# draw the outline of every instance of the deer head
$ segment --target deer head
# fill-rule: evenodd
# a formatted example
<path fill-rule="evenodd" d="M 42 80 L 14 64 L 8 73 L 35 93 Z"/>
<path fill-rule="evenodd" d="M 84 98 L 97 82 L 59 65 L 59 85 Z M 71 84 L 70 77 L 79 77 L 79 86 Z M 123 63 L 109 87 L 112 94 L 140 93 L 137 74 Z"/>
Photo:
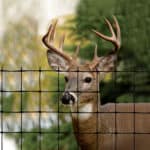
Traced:
<path fill-rule="evenodd" d="M 49 64 L 54 71 L 59 71 L 64 74 L 64 75 L 66 82 L 66 87 L 62 97 L 62 103 L 65 104 L 72 104 L 72 105 L 77 103 L 80 104 L 85 103 L 90 100 L 91 97 L 95 96 L 95 91 L 98 91 L 99 84 L 99 80 L 102 80 L 107 72 L 113 71 L 117 57 L 117 51 L 120 47 L 121 43 L 121 39 L 120 28 L 117 19 L 113 16 L 114 24 L 112 25 L 109 20 L 105 19 L 107 25 L 112 35 L 111 37 L 104 35 L 96 30 L 92 30 L 97 36 L 113 43 L 115 47 L 112 52 L 105 56 L 98 57 L 97 54 L 97 45 L 95 46 L 95 50 L 94 57 L 92 61 L 84 64 L 80 64 L 77 60 L 78 53 L 81 46 L 77 46 L 74 56 L 70 56 L 64 52 L 63 48 L 64 38 L 65 40 L 64 34 L 62 37 L 59 43 L 59 45 L 57 49 L 54 45 L 55 28 L 56 30 L 57 21 L 53 24 L 51 24 L 47 33 L 43 38 L 44 45 L 48 48 L 47 52 L 47 56 Z M 100 76 L 97 76 L 97 72 L 99 72 Z"/>

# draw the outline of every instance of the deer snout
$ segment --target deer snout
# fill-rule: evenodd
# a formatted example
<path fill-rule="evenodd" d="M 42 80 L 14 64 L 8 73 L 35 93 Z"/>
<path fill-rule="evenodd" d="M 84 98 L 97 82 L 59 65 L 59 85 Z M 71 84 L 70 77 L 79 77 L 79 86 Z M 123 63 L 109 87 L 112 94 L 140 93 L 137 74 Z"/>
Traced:
<path fill-rule="evenodd" d="M 62 103 L 67 105 L 68 104 L 74 104 L 76 100 L 76 95 L 74 93 L 70 92 L 64 92 L 64 93 L 61 99 Z"/>

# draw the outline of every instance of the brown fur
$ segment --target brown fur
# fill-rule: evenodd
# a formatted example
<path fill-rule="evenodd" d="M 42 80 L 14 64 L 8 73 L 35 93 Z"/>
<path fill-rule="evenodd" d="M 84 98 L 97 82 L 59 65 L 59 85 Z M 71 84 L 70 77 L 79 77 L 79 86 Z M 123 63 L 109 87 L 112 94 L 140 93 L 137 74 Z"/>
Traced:
<path fill-rule="evenodd" d="M 135 150 L 145 150 L 149 150 L 150 144 L 150 134 L 142 134 L 145 133 L 150 133 L 150 104 L 139 103 L 135 104 L 131 103 L 127 104 L 119 103 L 121 104 L 107 104 L 96 109 L 97 107 L 96 102 L 92 104 L 94 108 L 92 116 L 87 120 L 83 121 L 78 119 L 79 118 L 72 118 L 73 124 L 74 129 L 76 138 L 82 150 L 116 150 L 114 149 L 121 150 Z M 93 113 L 97 111 L 99 112 L 97 113 Z M 145 114 L 143 113 L 148 113 L 149 111 L 149 114 Z"/>

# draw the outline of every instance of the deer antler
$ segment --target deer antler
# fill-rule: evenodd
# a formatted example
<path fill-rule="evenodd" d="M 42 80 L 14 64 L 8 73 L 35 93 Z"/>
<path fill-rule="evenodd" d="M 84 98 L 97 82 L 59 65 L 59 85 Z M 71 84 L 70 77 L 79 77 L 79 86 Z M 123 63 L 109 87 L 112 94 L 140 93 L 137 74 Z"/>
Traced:
<path fill-rule="evenodd" d="M 116 30 L 116 35 L 115 33 L 112 25 L 108 19 L 105 19 L 107 25 L 112 35 L 111 37 L 105 35 L 95 30 L 91 30 L 97 35 L 103 39 L 104 39 L 111 42 L 115 45 L 115 51 L 119 49 L 121 44 L 121 34 L 119 24 L 115 16 L 113 16 L 114 22 L 114 27 Z"/>
<path fill-rule="evenodd" d="M 59 43 L 59 48 L 56 48 L 53 43 L 54 39 L 56 26 L 57 24 L 57 20 L 52 24 L 51 24 L 49 28 L 47 33 L 46 34 L 42 39 L 43 43 L 50 49 L 47 51 L 52 51 L 59 55 L 60 56 L 61 56 L 67 60 L 69 62 L 73 61 L 72 60 L 72 58 L 73 57 L 69 56 L 63 52 L 63 48 L 65 37 L 65 35 L 62 36 Z"/>
<path fill-rule="evenodd" d="M 56 29 L 57 21 L 54 22 L 54 23 L 50 25 L 49 29 L 45 36 L 42 38 L 43 42 L 48 48 L 48 52 L 53 52 L 57 54 L 59 56 L 63 57 L 69 64 L 69 65 L 73 64 L 77 64 L 77 56 L 79 52 L 80 48 L 80 45 L 77 46 L 75 54 L 72 57 L 64 53 L 63 48 L 65 37 L 65 35 L 62 36 L 59 42 L 59 47 L 57 48 L 55 47 L 53 43 L 54 43 L 55 29 Z M 114 21 L 114 25 L 113 27 L 109 20 L 105 19 L 107 25 L 112 35 L 111 37 L 105 35 L 95 30 L 92 31 L 95 33 L 100 37 L 108 41 L 112 42 L 115 46 L 114 52 L 115 52 L 120 48 L 121 42 L 121 37 L 120 28 L 117 19 L 113 16 Z M 97 44 L 95 47 L 95 51 L 94 58 L 90 66 L 92 68 L 96 66 L 99 62 L 101 58 L 102 61 L 102 58 L 98 57 L 97 54 Z M 114 30 L 115 28 L 115 32 Z"/>
<path fill-rule="evenodd" d="M 114 44 L 115 48 L 113 51 L 115 52 L 120 48 L 121 44 L 121 36 L 120 27 L 118 22 L 115 16 L 113 16 L 114 23 L 113 27 L 112 25 L 108 19 L 105 19 L 107 25 L 112 35 L 111 37 L 105 35 L 95 30 L 91 30 L 95 33 L 96 33 L 96 35 L 107 41 L 113 42 L 111 43 Z M 92 68 L 98 64 L 99 62 L 100 57 L 97 56 L 97 45 L 95 48 L 95 52 L 93 60 L 91 64 L 91 68 Z M 114 30 L 115 28 L 115 32 Z"/>

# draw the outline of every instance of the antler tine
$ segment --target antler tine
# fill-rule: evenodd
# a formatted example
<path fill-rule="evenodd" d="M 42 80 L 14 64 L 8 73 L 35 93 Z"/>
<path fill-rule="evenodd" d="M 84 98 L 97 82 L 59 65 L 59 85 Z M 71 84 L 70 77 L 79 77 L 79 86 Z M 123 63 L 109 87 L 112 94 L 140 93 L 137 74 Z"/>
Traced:
<path fill-rule="evenodd" d="M 59 47 L 60 51 L 63 51 L 63 47 L 65 38 L 65 34 L 63 34 L 61 38 L 59 43 Z"/>
<path fill-rule="evenodd" d="M 47 38 L 49 44 L 51 42 L 54 40 L 56 25 L 57 25 L 57 20 L 56 20 L 50 29 L 48 33 L 48 38 L 47 36 L 48 40 Z"/>
<path fill-rule="evenodd" d="M 73 56 L 76 60 L 79 53 L 80 47 L 80 43 L 79 43 L 76 48 L 75 52 Z"/>
<path fill-rule="evenodd" d="M 44 35 L 42 39 L 43 43 L 47 46 L 47 42 L 46 39 L 50 33 L 51 32 L 52 24 L 49 26 L 48 32 Z"/>
<path fill-rule="evenodd" d="M 95 60 L 98 56 L 97 55 L 97 44 L 95 44 L 94 57 Z"/>
<path fill-rule="evenodd" d="M 120 49 L 121 43 L 121 33 L 119 24 L 116 17 L 114 15 L 113 17 L 115 25 L 114 27 L 115 27 L 117 35 L 117 37 L 116 37 L 118 41 L 118 45 Z"/>
<path fill-rule="evenodd" d="M 95 44 L 94 55 L 94 57 L 91 64 L 90 63 L 90 67 L 91 69 L 95 67 L 93 66 L 96 66 L 97 62 L 98 64 L 99 58 L 97 54 L 97 46 L 98 48 L 97 44 Z"/>
<path fill-rule="evenodd" d="M 112 26 L 110 22 L 106 17 L 105 20 L 106 24 L 107 22 L 107 26 L 108 26 L 110 31 L 112 35 L 112 37 L 115 37 L 115 34 Z M 107 37 L 107 39 L 111 40 L 111 37 Z"/>

